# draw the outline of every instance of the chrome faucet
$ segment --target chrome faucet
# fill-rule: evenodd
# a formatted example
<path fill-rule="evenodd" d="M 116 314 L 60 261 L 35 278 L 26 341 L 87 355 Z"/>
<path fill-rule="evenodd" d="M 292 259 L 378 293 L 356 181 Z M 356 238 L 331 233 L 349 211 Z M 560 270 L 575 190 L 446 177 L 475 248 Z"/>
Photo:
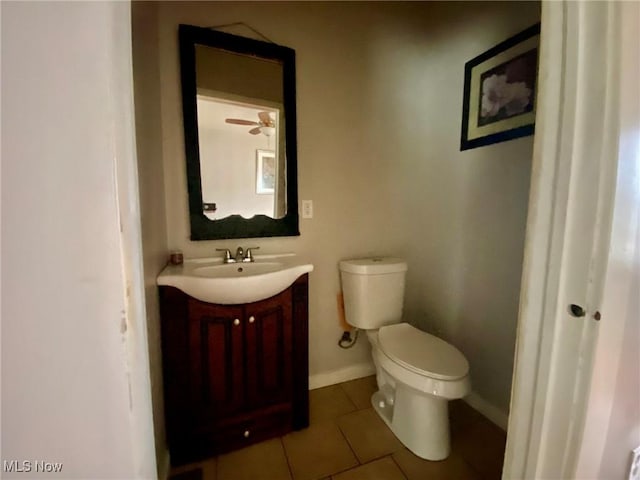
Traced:
<path fill-rule="evenodd" d="M 241 247 L 237 247 L 236 251 L 235 256 L 232 256 L 231 251 L 225 248 L 223 249 L 216 249 L 216 251 L 220 251 L 224 252 L 223 263 L 227 264 L 232 263 L 237 263 L 244 262 L 242 263 L 254 262 L 253 251 L 260 248 L 258 247 L 249 247 L 245 250 Z"/>
<path fill-rule="evenodd" d="M 230 263 L 235 263 L 235 259 L 231 257 L 231 253 L 229 249 L 223 248 L 225 249 L 221 249 L 217 248 L 216 251 L 220 251 L 224 252 L 223 263 L 227 264 Z"/>
<path fill-rule="evenodd" d="M 254 262 L 253 251 L 254 250 L 259 249 L 259 247 L 247 247 L 246 250 L 245 255 L 243 259 L 243 262 Z"/>

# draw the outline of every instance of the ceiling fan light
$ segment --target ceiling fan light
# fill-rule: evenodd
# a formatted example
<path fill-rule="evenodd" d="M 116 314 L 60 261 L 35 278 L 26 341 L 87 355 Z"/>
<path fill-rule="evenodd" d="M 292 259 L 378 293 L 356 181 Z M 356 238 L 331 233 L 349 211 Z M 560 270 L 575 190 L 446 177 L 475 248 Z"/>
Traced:
<path fill-rule="evenodd" d="M 261 130 L 264 135 L 269 137 L 275 134 L 275 127 L 267 126 L 263 126 L 262 128 L 261 126 Z"/>

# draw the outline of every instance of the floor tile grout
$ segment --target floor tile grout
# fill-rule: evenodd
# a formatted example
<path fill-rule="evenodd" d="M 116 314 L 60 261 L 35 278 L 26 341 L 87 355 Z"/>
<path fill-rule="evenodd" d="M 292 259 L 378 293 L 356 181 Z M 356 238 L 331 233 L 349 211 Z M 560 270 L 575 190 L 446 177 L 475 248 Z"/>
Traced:
<path fill-rule="evenodd" d="M 359 461 L 356 456 L 356 460 L 358 461 L 358 465 L 354 466 L 332 473 L 332 474 L 328 477 L 332 479 L 334 477 L 333 476 L 341 474 L 352 470 L 360 467 L 364 465 L 359 462 Z"/>
<path fill-rule="evenodd" d="M 339 387 L 345 395 L 354 408 L 354 411 L 358 411 L 360 410 L 356 404 L 356 403 L 351 397 L 348 392 L 343 386 L 344 384 L 349 382 L 342 382 L 338 384 Z"/>
<path fill-rule="evenodd" d="M 360 466 L 365 465 L 374 461 L 391 455 L 395 452 L 381 454 L 381 455 L 368 460 L 365 462 L 362 461 L 355 451 L 355 450 L 348 438 L 346 434 L 342 429 L 339 424 L 337 420 L 357 412 L 363 411 L 368 409 L 362 409 L 355 412 L 351 412 L 340 416 L 333 420 L 338 428 L 352 451 Z M 389 431 L 395 436 L 393 437 L 397 439 L 394 433 L 389 429 Z M 398 440 L 400 443 L 402 448 L 405 448 L 403 444 Z M 385 428 L 389 428 L 386 424 Z M 356 466 L 351 468 L 357 468 Z"/>
<path fill-rule="evenodd" d="M 284 455 L 286 460 L 288 469 L 289 469 L 290 477 L 293 480 L 295 480 L 288 453 L 287 452 L 285 444 L 284 446 L 283 436 L 280 436 L 279 438 L 281 446 L 282 446 Z M 217 477 L 216 480 L 218 480 Z"/>
<path fill-rule="evenodd" d="M 349 440 L 338 423 L 337 418 L 333 420 L 335 422 L 336 426 L 343 437 L 344 438 L 354 457 L 358 463 L 358 465 L 362 465 L 362 463 L 359 458 Z M 351 467 L 354 468 L 356 467 Z"/>
<path fill-rule="evenodd" d="M 459 457 L 470 470 L 476 474 L 479 480 L 484 480 L 484 475 L 473 466 L 465 457 L 462 453 L 463 452 L 457 452 L 459 453 Z"/>
<path fill-rule="evenodd" d="M 398 468 L 401 473 L 406 480 L 408 480 L 408 474 L 404 471 L 399 463 L 395 460 L 394 455 L 393 453 L 389 455 L 389 456 L 393 462 Z"/>
<path fill-rule="evenodd" d="M 390 457 L 393 462 L 399 469 L 402 475 L 406 480 L 408 477 L 393 458 L 393 454 L 387 454 L 380 457 L 377 457 L 368 461 L 341 471 L 335 473 L 328 477 L 333 480 L 333 476 L 348 472 L 365 466 L 385 458 Z"/>

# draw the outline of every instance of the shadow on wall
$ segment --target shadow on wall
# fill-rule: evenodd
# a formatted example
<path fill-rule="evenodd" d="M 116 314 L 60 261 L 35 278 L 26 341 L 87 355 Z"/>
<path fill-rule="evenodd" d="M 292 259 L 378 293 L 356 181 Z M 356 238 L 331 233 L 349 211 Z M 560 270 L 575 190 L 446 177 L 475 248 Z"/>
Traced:
<path fill-rule="evenodd" d="M 458 236 L 455 248 L 461 273 L 456 289 L 459 294 L 456 303 L 458 308 L 452 320 L 454 327 L 449 333 L 453 340 L 468 357 L 471 367 L 474 391 L 504 412 L 508 412 L 513 368 L 526 224 L 533 137 L 491 146 L 492 158 L 475 163 L 473 158 L 468 159 L 469 167 L 465 176 L 463 211 L 461 220 L 470 234 Z M 499 187 L 482 179 L 501 178 Z"/>

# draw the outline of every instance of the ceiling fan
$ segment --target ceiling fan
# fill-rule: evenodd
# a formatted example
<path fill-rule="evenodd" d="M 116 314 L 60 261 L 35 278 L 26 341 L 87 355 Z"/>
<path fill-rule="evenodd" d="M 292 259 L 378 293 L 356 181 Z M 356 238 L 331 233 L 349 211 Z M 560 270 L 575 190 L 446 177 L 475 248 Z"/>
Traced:
<path fill-rule="evenodd" d="M 256 135 L 261 133 L 267 136 L 271 136 L 275 131 L 275 123 L 269 112 L 263 111 L 258 113 L 258 117 L 259 121 L 255 121 L 231 118 L 226 118 L 224 122 L 231 124 L 239 125 L 256 126 L 247 132 L 253 135 Z"/>

